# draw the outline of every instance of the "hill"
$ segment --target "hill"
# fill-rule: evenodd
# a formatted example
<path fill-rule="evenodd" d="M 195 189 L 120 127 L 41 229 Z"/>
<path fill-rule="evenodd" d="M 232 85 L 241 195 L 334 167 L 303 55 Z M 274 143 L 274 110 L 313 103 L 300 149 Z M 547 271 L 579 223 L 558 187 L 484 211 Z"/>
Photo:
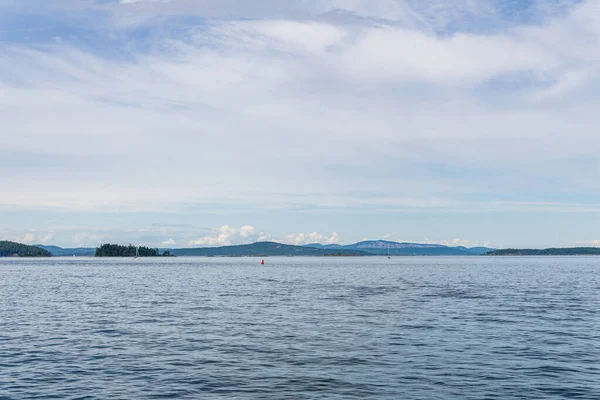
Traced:
<path fill-rule="evenodd" d="M 50 257 L 53 255 L 46 250 L 33 246 L 26 245 L 14 242 L 6 241 L 0 241 L 0 257 Z"/>
<path fill-rule="evenodd" d="M 171 254 L 178 256 L 208 256 L 213 257 L 217 256 L 230 257 L 259 256 L 361 256 L 372 255 L 368 253 L 356 250 L 315 248 L 311 247 L 297 246 L 271 242 L 258 242 L 253 244 L 243 245 L 203 248 L 177 249 L 172 249 Z"/>
<path fill-rule="evenodd" d="M 491 256 L 565 256 L 588 255 L 600 255 L 600 248 L 590 247 L 580 247 L 576 248 L 558 248 L 536 249 L 504 249 L 492 251 L 485 254 Z"/>
<path fill-rule="evenodd" d="M 309 244 L 303 245 L 303 247 L 308 247 L 326 249 L 340 249 L 344 246 L 337 244 L 331 244 L 325 245 L 318 243 L 313 243 Z"/>
<path fill-rule="evenodd" d="M 49 251 L 52 255 L 56 257 L 75 256 L 79 256 L 83 257 L 90 256 L 94 256 L 95 252 L 95 248 L 64 248 L 56 246 L 39 245 L 35 245 L 35 246 L 43 249 Z"/>
<path fill-rule="evenodd" d="M 384 240 L 374 240 L 372 241 L 364 241 L 352 244 L 340 246 L 341 245 L 330 245 L 324 246 L 320 244 L 310 244 L 305 246 L 317 248 L 329 248 L 329 246 L 337 246 L 336 248 L 347 250 L 356 250 L 366 252 L 377 255 L 387 255 L 389 250 L 389 255 L 402 256 L 465 256 L 480 255 L 495 249 L 483 247 L 466 248 L 461 246 L 457 247 L 452 247 L 435 244 L 428 244 L 386 241 Z"/>
<path fill-rule="evenodd" d="M 458 247 L 453 247 L 451 248 L 457 249 L 461 249 L 470 253 L 477 255 L 483 255 L 491 251 L 493 251 L 497 250 L 497 249 L 485 247 L 473 247 L 469 248 L 461 246 L 456 246 Z"/>

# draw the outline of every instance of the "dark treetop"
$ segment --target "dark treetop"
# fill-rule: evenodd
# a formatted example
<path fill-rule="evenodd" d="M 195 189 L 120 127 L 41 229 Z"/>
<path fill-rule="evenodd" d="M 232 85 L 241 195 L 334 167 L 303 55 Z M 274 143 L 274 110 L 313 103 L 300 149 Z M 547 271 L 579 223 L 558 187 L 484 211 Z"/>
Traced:
<path fill-rule="evenodd" d="M 131 245 L 125 246 L 113 244 L 104 244 L 96 249 L 95 256 L 98 257 L 134 257 L 137 255 L 141 257 L 152 257 L 169 256 L 171 255 L 169 251 L 165 251 L 161 254 L 158 249 L 152 249 L 147 247 L 141 246 L 137 248 L 137 254 L 136 253 L 136 246 Z"/>
<path fill-rule="evenodd" d="M 43 249 L 36 247 L 8 241 L 0 241 L 0 257 L 51 257 L 51 253 Z"/>
<path fill-rule="evenodd" d="M 486 253 L 486 255 L 495 256 L 539 256 L 543 255 L 554 256 L 589 255 L 600 255 L 600 248 L 588 247 L 578 247 L 576 248 L 559 248 L 537 249 L 505 249 L 497 250 Z"/>

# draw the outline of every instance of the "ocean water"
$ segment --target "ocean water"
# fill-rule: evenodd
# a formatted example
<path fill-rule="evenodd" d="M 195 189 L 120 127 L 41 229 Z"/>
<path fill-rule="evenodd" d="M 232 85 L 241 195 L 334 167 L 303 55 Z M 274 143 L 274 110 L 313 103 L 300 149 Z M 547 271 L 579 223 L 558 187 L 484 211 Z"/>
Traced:
<path fill-rule="evenodd" d="M 0 399 L 353 399 L 600 399 L 600 257 L 492 258 L 381 258 L 267 258 L 265 267 L 256 259 L 143 259 L 139 260 L 95 259 L 0 260 Z"/>

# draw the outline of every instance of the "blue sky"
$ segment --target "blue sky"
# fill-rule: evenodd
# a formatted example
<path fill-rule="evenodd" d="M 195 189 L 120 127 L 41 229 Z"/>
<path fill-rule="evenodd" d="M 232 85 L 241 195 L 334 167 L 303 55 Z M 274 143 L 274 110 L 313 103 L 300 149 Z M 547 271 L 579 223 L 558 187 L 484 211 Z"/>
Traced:
<path fill-rule="evenodd" d="M 498 1 L 494 0 L 419 1 L 415 0 L 237 0 L 103 1 L 81 0 L 0 0 L 0 238 L 11 240 L 67 246 L 94 246 L 105 241 L 176 247 L 222 245 L 269 239 L 297 244 L 310 242 L 349 243 L 363 238 L 502 247 L 600 245 L 600 144 L 599 127 L 600 2 L 567 0 Z"/>

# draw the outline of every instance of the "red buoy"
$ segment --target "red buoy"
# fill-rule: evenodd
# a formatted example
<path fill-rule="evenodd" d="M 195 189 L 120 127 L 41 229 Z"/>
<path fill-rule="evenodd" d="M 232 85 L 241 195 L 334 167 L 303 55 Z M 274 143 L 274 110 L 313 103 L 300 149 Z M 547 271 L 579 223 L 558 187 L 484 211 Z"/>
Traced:
<path fill-rule="evenodd" d="M 264 265 L 265 264 L 264 259 L 263 259 L 261 263 L 261 265 Z"/>

